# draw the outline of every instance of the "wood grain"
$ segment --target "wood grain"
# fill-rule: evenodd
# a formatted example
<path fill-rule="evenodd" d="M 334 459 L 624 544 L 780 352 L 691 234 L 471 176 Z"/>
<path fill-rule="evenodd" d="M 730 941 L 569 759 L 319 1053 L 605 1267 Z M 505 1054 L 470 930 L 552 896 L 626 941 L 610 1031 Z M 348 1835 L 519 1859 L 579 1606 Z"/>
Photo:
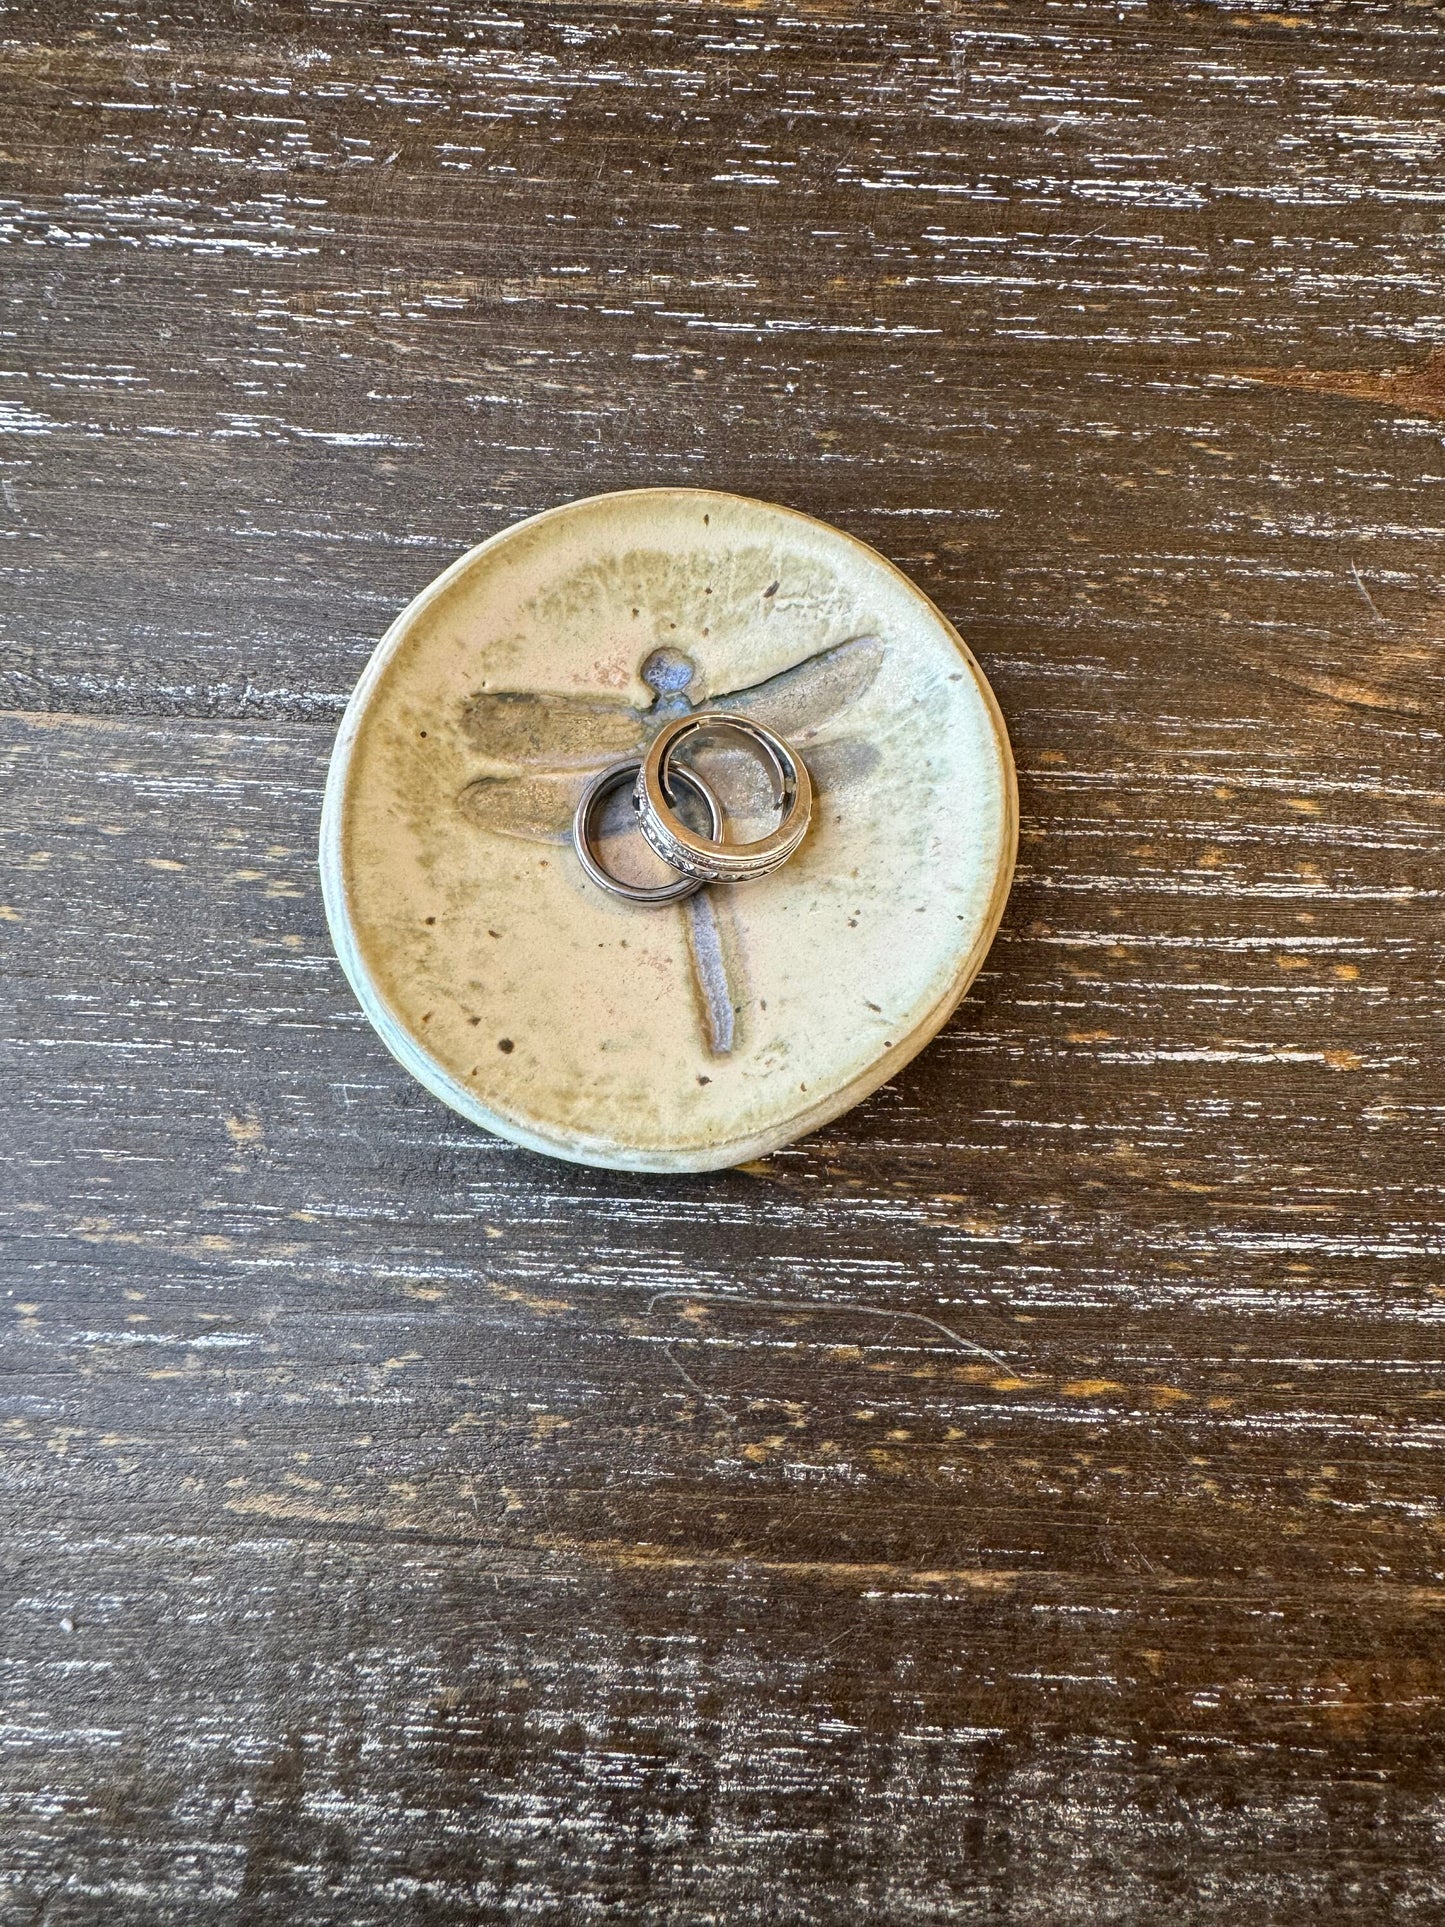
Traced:
<path fill-rule="evenodd" d="M 79 1922 L 1427 1922 L 1445 1898 L 1440 1157 L 1441 445 L 1440 12 L 1430 7 L 919 5 L 343 4 L 81 8 L 62 0 L 4 16 L 3 541 L 6 1340 L 1 1425 L 6 1557 L 0 1919 Z M 349 687 L 394 610 L 461 549 L 520 515 L 601 487 L 699 481 L 787 501 L 864 536 L 916 577 L 979 652 L 1019 752 L 1024 831 L 1019 883 L 986 974 L 934 1048 L 861 1110 L 758 1168 L 669 1182 L 564 1168 L 472 1133 L 400 1074 L 352 1007 L 325 940 L 313 855 L 325 756 Z"/>

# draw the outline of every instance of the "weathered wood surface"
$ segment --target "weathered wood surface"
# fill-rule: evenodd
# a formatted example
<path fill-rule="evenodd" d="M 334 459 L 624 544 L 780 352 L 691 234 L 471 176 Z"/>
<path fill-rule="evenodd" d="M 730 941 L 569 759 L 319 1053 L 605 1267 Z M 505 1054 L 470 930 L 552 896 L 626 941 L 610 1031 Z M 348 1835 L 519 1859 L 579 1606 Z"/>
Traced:
<path fill-rule="evenodd" d="M 1445 29 L 1434 8 L 977 6 L 824 0 L 725 9 L 607 4 L 82 7 L 33 1 L 3 15 L 3 535 L 6 1334 L 0 1860 L 5 1922 L 1434 1922 L 1445 1902 L 1440 993 L 1442 345 Z M 312 865 L 322 770 L 343 699 L 391 612 L 461 548 L 519 515 L 595 488 L 693 479 L 782 499 L 861 534 L 914 574 L 972 641 L 1001 696 L 1019 755 L 1025 831 L 1020 879 L 989 970 L 938 1045 L 865 1108 L 757 1170 L 662 1182 L 564 1168 L 476 1136 L 404 1079 L 353 1009 L 328 949 Z"/>

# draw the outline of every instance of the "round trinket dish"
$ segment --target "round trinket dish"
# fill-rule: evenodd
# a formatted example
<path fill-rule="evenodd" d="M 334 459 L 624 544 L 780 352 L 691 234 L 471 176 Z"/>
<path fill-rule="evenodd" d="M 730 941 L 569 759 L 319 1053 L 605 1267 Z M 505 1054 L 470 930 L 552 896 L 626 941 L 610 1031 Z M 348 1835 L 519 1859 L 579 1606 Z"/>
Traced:
<path fill-rule="evenodd" d="M 321 869 L 326 912 L 341 964 L 368 1018 L 403 1066 L 462 1116 L 525 1147 L 590 1164 L 653 1172 L 705 1171 L 763 1156 L 842 1113 L 896 1073 L 940 1029 L 978 971 L 1002 915 L 1017 846 L 1015 773 L 1002 717 L 982 672 L 949 622 L 900 571 L 863 543 L 798 511 L 716 491 L 658 487 L 579 500 L 512 526 L 463 556 L 413 600 L 386 634 L 351 698 L 333 752 L 323 811 Z M 596 887 L 570 845 L 577 801 L 602 768 L 646 750 L 664 724 L 699 708 L 747 716 L 788 741 L 812 778 L 813 812 L 801 847 L 774 873 L 660 905 L 624 901 Z M 732 811 L 768 830 L 766 785 L 734 729 L 695 764 Z M 668 874 L 640 837 L 624 785 L 599 832 L 617 865 L 655 882 Z"/>

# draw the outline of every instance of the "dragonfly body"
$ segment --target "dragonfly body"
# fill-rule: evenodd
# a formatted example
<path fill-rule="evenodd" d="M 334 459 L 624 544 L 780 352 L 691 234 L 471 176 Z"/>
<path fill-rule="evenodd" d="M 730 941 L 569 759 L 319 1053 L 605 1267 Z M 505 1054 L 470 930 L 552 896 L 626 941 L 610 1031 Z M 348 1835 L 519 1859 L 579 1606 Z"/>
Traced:
<path fill-rule="evenodd" d="M 469 821 L 491 832 L 536 841 L 567 841 L 578 797 L 589 778 L 612 761 L 644 753 L 654 734 L 670 720 L 697 707 L 687 695 L 697 675 L 694 663 L 679 651 L 661 648 L 648 655 L 639 673 L 655 694 L 647 708 L 525 691 L 483 692 L 469 700 L 463 718 L 467 737 L 493 769 L 465 785 L 457 807 Z M 706 707 L 746 713 L 803 747 L 848 708 L 872 682 L 882 661 L 882 644 L 868 636 L 847 640 L 751 687 L 709 696 Z M 739 1003 L 727 958 L 728 949 L 709 889 L 680 905 L 687 917 L 689 948 L 710 1051 L 723 1056 L 735 1048 Z M 808 761 L 816 783 L 833 790 L 845 787 L 872 766 L 872 751 L 859 739 L 834 739 Z"/>

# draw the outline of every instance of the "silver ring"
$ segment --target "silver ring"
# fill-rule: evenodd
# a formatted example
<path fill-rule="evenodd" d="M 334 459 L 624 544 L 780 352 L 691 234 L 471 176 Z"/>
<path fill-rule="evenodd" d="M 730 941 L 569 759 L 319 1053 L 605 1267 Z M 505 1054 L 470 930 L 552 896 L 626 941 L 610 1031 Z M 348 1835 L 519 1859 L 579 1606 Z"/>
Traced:
<path fill-rule="evenodd" d="M 642 832 L 655 852 L 672 867 L 703 882 L 736 882 L 768 875 L 790 859 L 808 830 L 812 805 L 812 786 L 806 767 L 783 738 L 750 718 L 721 711 L 699 711 L 673 720 L 659 731 L 642 762 L 634 789 L 634 802 Z M 761 839 L 739 845 L 722 842 L 716 823 L 709 838 L 689 830 L 671 807 L 673 782 L 685 775 L 696 782 L 695 773 L 672 761 L 674 752 L 685 739 L 703 730 L 733 730 L 750 738 L 764 750 L 776 773 L 781 820 L 777 828 Z"/>
<path fill-rule="evenodd" d="M 684 873 L 671 883 L 653 886 L 632 885 L 603 868 L 594 848 L 595 821 L 602 804 L 614 790 L 631 781 L 641 767 L 641 759 L 634 757 L 615 763 L 591 779 L 579 800 L 573 821 L 573 844 L 580 863 L 591 880 L 608 893 L 635 903 L 665 905 L 687 899 L 702 887 L 704 879 Z M 717 838 L 723 826 L 723 811 L 712 789 L 693 771 L 680 768 L 671 774 L 704 803 L 708 812 L 712 836 Z"/>

